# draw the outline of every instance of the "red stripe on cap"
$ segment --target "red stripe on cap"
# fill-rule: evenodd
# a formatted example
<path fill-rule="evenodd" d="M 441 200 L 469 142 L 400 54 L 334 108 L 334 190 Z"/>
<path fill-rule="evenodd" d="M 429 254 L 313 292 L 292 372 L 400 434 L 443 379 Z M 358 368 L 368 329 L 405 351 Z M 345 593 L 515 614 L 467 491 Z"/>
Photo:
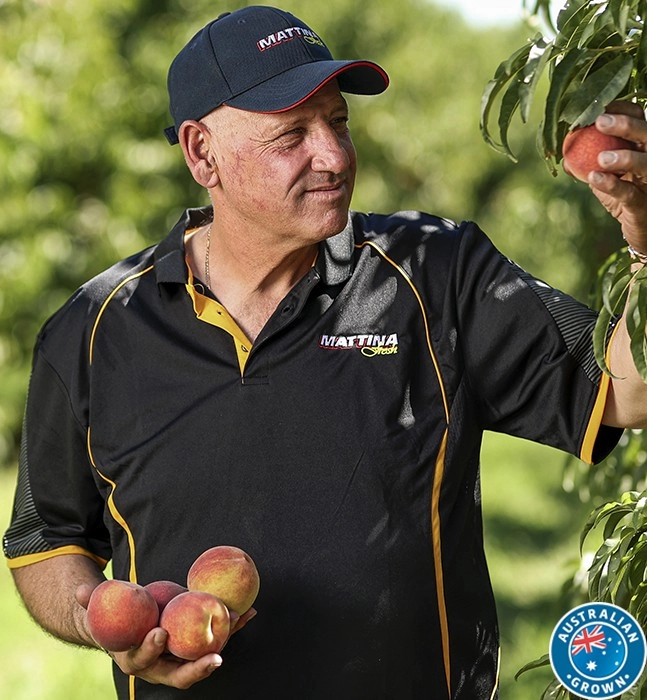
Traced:
<path fill-rule="evenodd" d="M 267 111 L 260 111 L 257 113 L 274 114 L 285 112 L 297 107 L 305 102 L 324 86 L 341 74 L 354 68 L 362 66 L 371 68 L 380 73 L 385 83 L 384 90 L 388 87 L 390 81 L 388 76 L 384 70 L 376 63 L 359 61 L 350 65 L 342 67 L 319 84 L 304 97 L 291 105 L 280 109 Z M 351 93 L 354 94 L 372 94 L 370 93 Z"/>

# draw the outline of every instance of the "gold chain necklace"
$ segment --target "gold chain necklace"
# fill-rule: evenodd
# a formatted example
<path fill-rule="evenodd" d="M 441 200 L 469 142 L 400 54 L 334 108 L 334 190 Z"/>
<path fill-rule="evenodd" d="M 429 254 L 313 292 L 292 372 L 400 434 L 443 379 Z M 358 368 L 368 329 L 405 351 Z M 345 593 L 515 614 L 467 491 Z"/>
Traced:
<path fill-rule="evenodd" d="M 206 245 L 204 267 L 205 277 L 205 281 L 207 288 L 211 288 L 210 279 L 210 257 L 211 235 L 213 223 L 212 221 L 207 230 L 206 239 Z"/>

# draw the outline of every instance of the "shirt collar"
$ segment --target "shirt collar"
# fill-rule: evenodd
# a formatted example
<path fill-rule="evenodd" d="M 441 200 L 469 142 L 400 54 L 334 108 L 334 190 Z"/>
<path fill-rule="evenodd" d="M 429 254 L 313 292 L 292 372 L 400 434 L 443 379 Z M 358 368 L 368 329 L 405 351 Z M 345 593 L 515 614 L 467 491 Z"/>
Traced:
<path fill-rule="evenodd" d="M 186 231 L 203 226 L 212 220 L 212 208 L 208 206 L 201 208 L 186 209 L 165 239 L 158 244 L 154 257 L 155 271 L 157 283 L 169 283 L 186 284 L 188 277 L 185 257 L 184 238 Z"/>
<path fill-rule="evenodd" d="M 346 227 L 339 233 L 321 243 L 320 250 L 316 265 L 316 269 L 324 283 L 331 286 L 345 282 L 351 276 L 354 246 L 352 214 L 350 211 Z"/>

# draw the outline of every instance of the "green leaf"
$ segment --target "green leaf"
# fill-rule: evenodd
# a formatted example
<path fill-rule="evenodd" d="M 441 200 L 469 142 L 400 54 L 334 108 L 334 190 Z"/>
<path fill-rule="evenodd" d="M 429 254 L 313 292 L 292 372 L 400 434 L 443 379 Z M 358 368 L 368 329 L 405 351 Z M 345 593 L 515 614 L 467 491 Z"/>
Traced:
<path fill-rule="evenodd" d="M 632 262 L 625 249 L 614 254 L 602 268 L 598 277 L 599 281 L 599 304 L 610 313 L 616 315 L 622 311 L 631 282 L 634 275 L 632 271 Z"/>
<path fill-rule="evenodd" d="M 558 130 L 558 124 L 563 105 L 562 100 L 567 89 L 575 80 L 580 80 L 592 58 L 590 52 L 584 49 L 571 49 L 560 62 L 555 65 L 552 75 L 544 112 L 543 135 L 543 150 L 546 157 L 553 157 L 557 156 L 558 142 L 557 136 Z"/>
<path fill-rule="evenodd" d="M 631 506 L 614 502 L 605 503 L 594 510 L 589 516 L 582 529 L 580 536 L 580 552 L 582 552 L 584 543 L 590 531 L 594 529 L 605 519 L 607 519 L 603 535 L 605 540 L 609 539 L 612 535 L 618 522 L 632 511 Z M 616 523 L 609 529 L 608 525 L 609 521 Z"/>
<path fill-rule="evenodd" d="M 579 46 L 588 46 L 594 48 L 606 45 L 610 37 L 617 34 L 612 14 L 607 6 L 605 10 L 592 15 L 590 19 L 582 28 L 578 43 Z"/>
<path fill-rule="evenodd" d="M 512 155 L 513 153 L 509 145 L 508 136 L 509 127 L 512 119 L 520 104 L 520 99 L 519 90 L 521 83 L 514 79 L 506 91 L 502 98 L 498 121 L 500 142 L 506 153 Z"/>
<path fill-rule="evenodd" d="M 535 42 L 529 54 L 528 60 L 523 70 L 523 78 L 520 86 L 521 118 L 524 124 L 527 122 L 532 104 L 539 81 L 549 61 L 553 55 L 553 44 L 544 40 L 543 37 L 539 37 Z"/>
<path fill-rule="evenodd" d="M 641 624 L 644 628 L 647 616 L 647 584 L 643 583 L 640 587 L 639 591 L 632 601 L 629 612 L 632 612 L 640 624 Z"/>
<path fill-rule="evenodd" d="M 631 269 L 632 262 L 626 251 L 619 251 L 610 257 L 600 271 L 598 278 L 598 298 L 597 302 L 600 308 L 593 335 L 593 341 L 594 355 L 599 367 L 606 373 L 611 375 L 606 359 L 608 337 L 610 328 L 624 308 L 630 285 L 634 274 Z"/>
<path fill-rule="evenodd" d="M 595 71 L 590 73 L 576 89 L 570 93 L 567 107 L 562 111 L 560 118 L 573 127 L 591 124 L 595 118 L 604 112 L 606 106 L 623 92 L 630 78 L 633 67 L 633 60 L 631 56 L 622 53 Z"/>
<path fill-rule="evenodd" d="M 617 548 L 620 537 L 615 537 L 607 540 L 601 545 L 595 554 L 594 559 L 589 569 L 589 594 L 592 600 L 601 600 L 606 597 L 605 592 L 608 579 L 608 572 L 609 560 Z"/>
<path fill-rule="evenodd" d="M 558 14 L 557 21 L 557 28 L 559 33 L 568 38 L 582 21 L 582 13 L 586 8 L 587 0 L 568 0 Z"/>
<path fill-rule="evenodd" d="M 645 516 L 647 509 L 647 496 L 641 495 L 633 510 L 631 522 L 632 527 L 637 531 L 644 531 L 647 524 Z"/>
<path fill-rule="evenodd" d="M 590 23 L 594 21 L 596 17 L 600 12 L 602 7 L 600 3 L 595 3 L 588 0 L 579 0 L 576 2 L 568 2 L 563 12 L 564 16 L 564 21 L 560 24 L 560 20 L 562 13 L 558 16 L 558 25 L 559 33 L 556 39 L 556 45 L 565 52 L 578 48 L 583 47 L 582 37 L 585 33 Z"/>
<path fill-rule="evenodd" d="M 527 671 L 545 667 L 550 665 L 550 659 L 548 653 L 539 658 L 530 662 L 526 664 L 520 669 L 519 669 L 515 675 L 515 680 L 518 680 L 521 675 Z"/>
<path fill-rule="evenodd" d="M 620 506 L 612 513 L 607 516 L 607 521 L 604 528 L 603 535 L 605 539 L 612 537 L 618 525 L 627 515 L 631 514 L 631 508 L 627 506 Z"/>
<path fill-rule="evenodd" d="M 630 5 L 624 0 L 611 0 L 608 4 L 608 9 L 613 19 L 614 26 L 619 35 L 625 36 L 627 32 L 627 26 L 630 10 Z"/>
<path fill-rule="evenodd" d="M 549 684 L 542 694 L 541 700 L 560 700 L 572 697 L 566 688 L 556 679 Z"/>
<path fill-rule="evenodd" d="M 611 602 L 616 603 L 618 600 L 618 593 L 625 580 L 627 575 L 626 556 L 627 551 L 632 547 L 635 542 L 636 534 L 634 530 L 630 528 L 623 528 L 622 534 L 620 540 L 608 558 L 607 571 L 608 583 L 606 591 L 606 595 Z"/>
<path fill-rule="evenodd" d="M 594 356 L 598 366 L 602 371 L 611 376 L 612 374 L 607 361 L 607 346 L 608 330 L 610 325 L 613 320 L 613 316 L 605 307 L 599 311 L 593 333 L 593 344 Z"/>
<path fill-rule="evenodd" d="M 500 93 L 510 83 L 515 80 L 520 71 L 522 71 L 528 60 L 534 42 L 534 38 L 519 49 L 506 60 L 500 63 L 493 79 L 488 82 L 481 98 L 480 123 L 480 129 L 484 139 L 490 146 L 504 153 L 514 160 L 514 154 L 504 145 L 496 141 L 492 136 L 489 130 L 490 114 Z M 512 113 L 498 119 L 500 132 L 502 121 L 511 119 Z"/>
<path fill-rule="evenodd" d="M 647 325 L 647 280 L 645 274 L 645 267 L 636 274 L 628 299 L 626 313 L 626 324 L 630 339 L 630 346 L 633 361 L 643 381 L 647 382 L 647 342 L 645 336 Z"/>
<path fill-rule="evenodd" d="M 647 69 L 647 32 L 644 31 L 644 25 L 640 33 L 640 39 L 636 53 L 636 70 L 639 75 L 643 76 L 642 82 L 644 82 L 645 72 Z M 640 12 L 643 23 L 645 19 L 645 2 L 641 3 Z"/>

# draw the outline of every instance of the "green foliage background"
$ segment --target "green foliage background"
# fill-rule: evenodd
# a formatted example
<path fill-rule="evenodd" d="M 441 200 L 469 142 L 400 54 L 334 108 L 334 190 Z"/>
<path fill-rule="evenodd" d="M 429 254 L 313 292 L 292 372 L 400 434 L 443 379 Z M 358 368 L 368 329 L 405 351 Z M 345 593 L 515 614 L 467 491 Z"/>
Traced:
<path fill-rule="evenodd" d="M 191 181 L 178 150 L 167 145 L 161 131 L 169 122 L 165 84 L 169 60 L 200 26 L 230 5 L 222 0 L 60 0 L 0 0 L 0 80 L 3 90 L 0 124 L 0 349 L 4 380 L 0 389 L 0 462 L 14 459 L 31 348 L 38 328 L 79 283 L 114 261 L 160 238 L 185 206 L 203 203 L 206 198 Z M 515 144 L 521 165 L 514 166 L 481 142 L 478 127 L 480 93 L 497 64 L 525 36 L 526 30 L 478 30 L 467 26 L 457 15 L 420 0 L 380 1 L 361 4 L 335 0 L 315 4 L 300 0 L 287 0 L 282 5 L 315 26 L 339 57 L 367 56 L 382 63 L 391 75 L 392 85 L 382 97 L 352 99 L 352 128 L 362 164 L 354 207 L 382 211 L 420 207 L 454 219 L 476 218 L 507 253 L 556 285 L 583 294 L 593 269 L 619 241 L 614 223 L 593 205 L 588 191 L 567 179 L 547 177 L 530 135 L 519 131 Z"/>
<path fill-rule="evenodd" d="M 169 61 L 199 27 L 233 5 L 217 0 L 0 0 L 0 164 L 0 464 L 9 467 L 0 484 L 3 491 L 2 512 L 8 521 L 9 502 L 33 342 L 42 322 L 84 281 L 111 263 L 160 239 L 186 206 L 205 204 L 206 196 L 191 180 L 178 149 L 168 146 L 162 132 L 169 122 L 165 84 Z M 285 0 L 279 4 L 304 19 L 322 35 L 338 58 L 367 57 L 382 63 L 393 81 L 384 96 L 351 99 L 351 127 L 360 158 L 359 180 L 353 205 L 358 209 L 381 211 L 420 208 L 457 220 L 476 219 L 503 251 L 534 273 L 585 300 L 599 263 L 622 242 L 615 222 L 598 207 L 586 187 L 562 175 L 553 179 L 538 156 L 532 132 L 513 128 L 509 134 L 520 164 L 515 165 L 489 148 L 481 139 L 478 122 L 481 92 L 499 62 L 527 38 L 528 28 L 478 29 L 466 24 L 457 13 L 420 0 L 374 0 L 370 2 Z M 495 585 L 500 591 L 503 637 L 502 697 L 535 697 L 532 677 L 515 684 L 510 677 L 525 661 L 544 652 L 547 639 L 528 647 L 521 638 L 545 633 L 559 617 L 558 591 L 568 571 L 563 557 L 576 557 L 580 504 L 560 490 L 562 456 L 524 448 L 516 454 L 507 443 L 496 443 L 489 454 L 492 476 L 485 474 L 484 493 Z M 495 506 L 488 511 L 488 487 Z M 526 558 L 513 561 L 515 552 Z"/>

